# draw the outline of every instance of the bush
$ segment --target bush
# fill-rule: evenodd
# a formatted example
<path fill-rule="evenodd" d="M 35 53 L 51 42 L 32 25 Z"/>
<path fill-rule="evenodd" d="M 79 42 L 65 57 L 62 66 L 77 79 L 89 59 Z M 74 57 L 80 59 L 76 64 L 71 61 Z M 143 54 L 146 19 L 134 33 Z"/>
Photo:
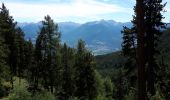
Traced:
<path fill-rule="evenodd" d="M 35 96 L 34 94 L 31 100 L 56 100 L 56 98 L 52 93 L 48 92 L 40 92 L 38 93 L 39 92 L 35 93 Z"/>
<path fill-rule="evenodd" d="M 125 100 L 136 100 L 137 96 L 136 98 L 136 90 L 133 88 L 131 88 L 131 89 L 127 95 L 125 96 Z"/>
<path fill-rule="evenodd" d="M 26 88 L 18 86 L 14 88 L 12 92 L 9 96 L 9 98 L 8 96 L 9 100 L 31 100 L 31 93 L 29 93 L 26 89 Z"/>
<path fill-rule="evenodd" d="M 20 79 L 18 77 L 14 77 L 14 87 L 10 94 L 9 93 L 8 99 L 11 100 L 30 100 L 31 99 L 30 96 L 31 98 L 31 93 L 28 92 L 26 87 L 27 85 L 27 81 L 23 79 L 18 80 Z"/>
<path fill-rule="evenodd" d="M 27 86 L 28 84 L 26 80 L 22 79 L 21 80 L 19 84 L 19 79 L 16 77 L 15 76 L 14 86 L 13 90 L 12 90 L 7 99 L 8 100 L 56 100 L 54 95 L 49 92 L 44 91 L 38 92 L 37 92 L 33 94 L 27 90 Z"/>
<path fill-rule="evenodd" d="M 98 95 L 96 100 L 109 100 L 103 95 Z"/>
<path fill-rule="evenodd" d="M 0 84 L 0 98 L 8 95 L 9 94 L 10 86 L 8 86 Z"/>
<path fill-rule="evenodd" d="M 166 100 L 160 89 L 161 88 L 156 88 L 156 92 L 154 96 L 150 96 L 150 100 Z"/>
<path fill-rule="evenodd" d="M 78 98 L 76 97 L 70 97 L 70 99 L 68 100 L 78 100 Z"/>
<path fill-rule="evenodd" d="M 17 88 L 19 89 L 15 89 L 11 94 L 10 93 L 9 100 L 56 100 L 54 95 L 49 92 L 39 92 L 38 94 L 38 92 L 33 95 L 30 95 L 32 94 L 25 89 L 23 88 Z"/>

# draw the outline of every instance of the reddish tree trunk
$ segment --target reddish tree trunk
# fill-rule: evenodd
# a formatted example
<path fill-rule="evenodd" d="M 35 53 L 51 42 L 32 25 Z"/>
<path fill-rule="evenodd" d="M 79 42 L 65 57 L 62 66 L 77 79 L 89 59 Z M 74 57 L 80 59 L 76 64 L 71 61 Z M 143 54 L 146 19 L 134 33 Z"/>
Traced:
<path fill-rule="evenodd" d="M 144 10 L 143 1 L 145 0 L 136 0 L 137 14 L 137 40 L 138 38 L 137 43 L 138 43 L 137 52 L 137 59 L 138 75 L 138 100 L 146 100 L 146 85 L 145 70 L 145 48 L 144 33 L 145 33 L 144 28 Z"/>

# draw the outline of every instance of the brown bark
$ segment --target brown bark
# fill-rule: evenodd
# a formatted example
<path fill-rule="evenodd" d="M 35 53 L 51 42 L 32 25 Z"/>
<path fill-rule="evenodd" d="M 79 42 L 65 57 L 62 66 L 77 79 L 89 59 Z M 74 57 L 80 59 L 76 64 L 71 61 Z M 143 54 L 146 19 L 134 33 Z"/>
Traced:
<path fill-rule="evenodd" d="M 152 97 L 155 93 L 155 86 L 154 88 L 155 82 L 155 78 L 154 67 L 156 67 L 157 66 L 154 58 L 154 51 L 155 53 L 154 44 L 154 33 L 152 31 L 148 31 L 147 34 L 147 62 L 148 60 L 147 65 L 147 92 L 149 92 L 149 93 Z M 150 29 L 152 29 L 152 26 L 150 25 L 146 26 Z"/>
<path fill-rule="evenodd" d="M 137 42 L 138 46 L 137 47 L 137 59 L 138 75 L 138 100 L 146 100 L 146 85 L 145 70 L 145 48 L 144 33 L 145 35 L 144 26 L 144 10 L 143 1 L 145 0 L 136 0 L 137 14 L 137 40 L 138 38 Z"/>

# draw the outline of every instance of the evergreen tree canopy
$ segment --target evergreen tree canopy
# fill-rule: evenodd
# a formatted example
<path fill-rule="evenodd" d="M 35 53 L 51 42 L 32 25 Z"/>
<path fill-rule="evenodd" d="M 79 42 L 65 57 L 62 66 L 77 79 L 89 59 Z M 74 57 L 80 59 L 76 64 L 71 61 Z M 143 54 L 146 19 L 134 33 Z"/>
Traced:
<path fill-rule="evenodd" d="M 76 71 L 76 88 L 77 86 L 76 94 L 81 100 L 85 100 L 86 99 L 90 100 L 94 100 L 97 94 L 97 90 L 95 84 L 96 84 L 95 73 L 95 69 L 94 69 L 96 65 L 95 66 L 94 59 L 94 58 L 92 54 L 86 50 L 84 41 L 80 40 L 78 42 L 76 57 L 76 65 L 75 63 Z"/>

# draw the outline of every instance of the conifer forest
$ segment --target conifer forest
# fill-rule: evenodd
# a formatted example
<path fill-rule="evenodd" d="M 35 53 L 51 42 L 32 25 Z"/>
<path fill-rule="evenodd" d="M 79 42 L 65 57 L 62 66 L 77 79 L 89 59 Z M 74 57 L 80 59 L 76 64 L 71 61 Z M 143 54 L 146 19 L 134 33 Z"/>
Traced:
<path fill-rule="evenodd" d="M 23 30 L 10 12 L 6 3 L 2 3 L 0 7 L 0 100 L 170 100 L 170 30 L 169 23 L 164 21 L 165 17 L 163 13 L 167 13 L 165 7 L 170 2 L 164 2 L 164 0 L 134 0 L 135 4 L 133 9 L 133 17 L 128 21 L 133 24 L 130 26 L 123 26 L 121 30 L 121 49 L 111 53 L 100 55 L 95 55 L 87 46 L 85 41 L 80 38 L 73 47 L 61 40 L 62 34 L 59 26 L 50 15 L 45 15 L 41 22 L 41 26 L 37 32 L 35 40 L 25 38 L 25 34 Z"/>

